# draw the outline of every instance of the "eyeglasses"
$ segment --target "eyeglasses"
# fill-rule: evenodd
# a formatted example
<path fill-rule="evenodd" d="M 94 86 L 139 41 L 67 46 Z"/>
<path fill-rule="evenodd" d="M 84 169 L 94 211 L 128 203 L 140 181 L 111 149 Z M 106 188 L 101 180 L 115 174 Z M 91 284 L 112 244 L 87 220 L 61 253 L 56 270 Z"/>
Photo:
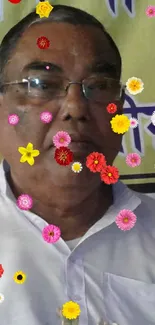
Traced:
<path fill-rule="evenodd" d="M 19 95 L 27 96 L 33 99 L 34 97 L 40 101 L 46 101 L 53 100 L 57 98 L 62 98 L 66 96 L 69 86 L 73 84 L 77 84 L 81 85 L 84 96 L 89 100 L 94 101 L 99 103 L 103 103 L 112 100 L 118 100 L 121 98 L 123 90 L 126 87 L 118 80 L 101 76 L 96 76 L 85 79 L 80 82 L 72 81 L 56 76 L 48 76 L 44 77 L 41 76 L 37 77 L 32 77 L 24 78 L 20 81 L 16 81 L 4 83 L 1 87 L 2 91 L 15 91 Z"/>

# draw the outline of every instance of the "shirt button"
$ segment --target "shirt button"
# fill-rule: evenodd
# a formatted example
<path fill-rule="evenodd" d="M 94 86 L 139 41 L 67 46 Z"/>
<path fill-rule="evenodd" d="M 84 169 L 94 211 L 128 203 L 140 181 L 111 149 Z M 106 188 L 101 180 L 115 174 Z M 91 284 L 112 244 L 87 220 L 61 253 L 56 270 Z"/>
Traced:
<path fill-rule="evenodd" d="M 74 295 L 73 297 L 73 301 L 76 301 L 74 302 L 79 301 L 81 300 L 81 297 L 77 295 Z"/>

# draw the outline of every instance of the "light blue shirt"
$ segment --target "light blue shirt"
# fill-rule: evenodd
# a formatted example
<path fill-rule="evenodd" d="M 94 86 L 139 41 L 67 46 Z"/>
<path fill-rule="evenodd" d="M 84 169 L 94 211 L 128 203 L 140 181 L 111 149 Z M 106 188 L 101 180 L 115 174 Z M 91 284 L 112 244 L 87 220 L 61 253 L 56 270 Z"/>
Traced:
<path fill-rule="evenodd" d="M 0 305 L 0 325 L 61 325 L 61 322 L 55 310 L 71 299 L 80 305 L 81 311 L 79 325 L 96 325 L 102 320 L 111 325 L 113 321 L 120 325 L 155 325 L 155 200 L 142 194 L 133 192 L 120 182 L 113 186 L 114 203 L 100 220 L 95 223 L 85 234 L 82 238 L 76 240 L 73 245 L 68 244 L 61 238 L 54 244 L 47 244 L 42 237 L 42 230 L 48 223 L 33 213 L 20 210 L 16 205 L 16 201 L 7 183 L 3 165 L 1 165 L 0 170 L 0 262 L 3 266 L 5 272 L 0 279 L 0 294 L 4 295 L 4 300 Z M 124 232 L 118 228 L 115 222 L 115 216 L 123 209 L 130 209 L 137 215 L 137 221 L 133 229 Z M 21 270 L 28 276 L 24 284 L 16 284 L 13 279 L 14 273 Z"/>

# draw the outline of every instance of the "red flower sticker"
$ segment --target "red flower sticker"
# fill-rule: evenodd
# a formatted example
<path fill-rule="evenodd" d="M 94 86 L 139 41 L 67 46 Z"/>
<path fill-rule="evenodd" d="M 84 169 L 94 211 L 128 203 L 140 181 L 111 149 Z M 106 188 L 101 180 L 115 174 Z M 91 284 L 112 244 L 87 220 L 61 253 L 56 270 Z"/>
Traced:
<path fill-rule="evenodd" d="M 21 0 L 10 0 L 8 1 L 14 4 L 17 4 L 21 2 Z"/>
<path fill-rule="evenodd" d="M 0 276 L 1 278 L 4 272 L 4 270 L 1 263 L 0 265 Z"/>
<path fill-rule="evenodd" d="M 55 160 L 56 160 L 58 164 L 65 166 L 70 164 L 73 160 L 73 154 L 71 150 L 66 147 L 59 147 L 61 148 L 57 148 L 55 151 Z"/>
<path fill-rule="evenodd" d="M 117 111 L 117 107 L 114 103 L 110 103 L 106 108 L 108 113 L 112 114 L 116 112 Z"/>
<path fill-rule="evenodd" d="M 109 166 L 104 167 L 101 172 L 100 174 L 102 182 L 103 180 L 104 182 L 104 183 L 109 185 L 112 184 L 116 183 L 118 181 L 119 177 L 119 172 L 117 168 L 113 166 L 107 165 Z"/>
<path fill-rule="evenodd" d="M 91 172 L 95 173 L 97 172 L 101 172 L 102 169 L 106 164 L 105 156 L 102 154 L 97 152 L 93 152 L 87 156 L 86 160 L 86 164 L 87 168 L 89 168 Z"/>
<path fill-rule="evenodd" d="M 40 49 L 45 49 L 49 48 L 50 44 L 50 41 L 48 40 L 49 39 L 43 36 L 39 38 L 38 37 L 37 44 Z"/>

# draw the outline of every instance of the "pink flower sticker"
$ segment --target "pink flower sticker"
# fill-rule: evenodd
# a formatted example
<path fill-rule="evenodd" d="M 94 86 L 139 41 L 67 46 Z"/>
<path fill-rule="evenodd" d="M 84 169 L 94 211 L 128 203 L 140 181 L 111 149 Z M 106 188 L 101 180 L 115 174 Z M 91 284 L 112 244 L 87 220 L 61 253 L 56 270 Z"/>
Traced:
<path fill-rule="evenodd" d="M 17 114 L 10 114 L 8 117 L 8 123 L 11 125 L 17 125 L 19 121 L 19 118 Z"/>
<path fill-rule="evenodd" d="M 49 225 L 45 227 L 44 228 L 42 232 L 43 239 L 48 243 L 54 243 L 58 241 L 61 235 L 61 233 L 60 228 L 56 226 L 51 224 L 52 225 Z"/>
<path fill-rule="evenodd" d="M 43 123 L 47 124 L 51 122 L 53 118 L 52 113 L 51 113 L 47 111 L 43 112 L 40 114 L 40 119 Z"/>
<path fill-rule="evenodd" d="M 139 154 L 135 153 L 129 153 L 126 157 L 126 164 L 131 167 L 133 168 L 139 166 L 141 163 L 141 158 Z"/>
<path fill-rule="evenodd" d="M 137 119 L 135 118 L 130 118 L 130 128 L 136 128 L 138 125 L 139 124 Z"/>
<path fill-rule="evenodd" d="M 119 229 L 124 230 L 122 231 L 127 231 L 133 228 L 137 220 L 137 218 L 135 214 L 130 210 L 123 209 L 125 210 L 121 210 L 119 214 L 116 217 L 115 222 Z"/>
<path fill-rule="evenodd" d="M 71 138 L 68 133 L 63 131 L 58 131 L 60 132 L 57 132 L 55 136 L 53 138 L 53 142 L 55 147 L 58 148 L 63 147 L 61 146 L 65 147 L 68 147 L 69 143 L 70 145 L 71 139 Z"/>
<path fill-rule="evenodd" d="M 17 205 L 19 209 L 24 210 L 30 210 L 32 208 L 33 204 L 33 202 L 32 197 L 26 194 L 23 194 L 19 196 L 17 200 Z"/>
<path fill-rule="evenodd" d="M 155 6 L 148 6 L 146 10 L 146 15 L 149 17 L 155 17 Z"/>

